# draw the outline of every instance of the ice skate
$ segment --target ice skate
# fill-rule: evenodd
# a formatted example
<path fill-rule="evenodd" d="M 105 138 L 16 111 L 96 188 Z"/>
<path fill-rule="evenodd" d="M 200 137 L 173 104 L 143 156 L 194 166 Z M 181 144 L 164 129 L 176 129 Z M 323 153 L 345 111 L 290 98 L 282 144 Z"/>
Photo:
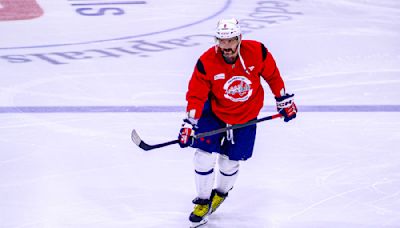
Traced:
<path fill-rule="evenodd" d="M 221 205 L 228 195 L 228 193 L 222 193 L 215 189 L 212 191 L 211 200 L 211 210 L 210 214 L 215 212 L 220 205 Z"/>
<path fill-rule="evenodd" d="M 203 199 L 197 198 L 192 201 L 195 205 L 193 212 L 190 214 L 189 219 L 191 223 L 190 227 L 193 228 L 199 227 L 207 223 L 208 221 L 208 215 L 210 211 L 211 205 L 211 200 L 207 199 Z"/>

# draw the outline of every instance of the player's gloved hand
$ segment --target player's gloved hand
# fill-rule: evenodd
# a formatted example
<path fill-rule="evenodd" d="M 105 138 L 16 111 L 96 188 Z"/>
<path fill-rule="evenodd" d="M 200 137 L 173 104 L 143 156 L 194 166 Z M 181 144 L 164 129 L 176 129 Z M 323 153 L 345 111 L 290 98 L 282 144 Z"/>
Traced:
<path fill-rule="evenodd" d="M 183 122 L 178 138 L 179 140 L 179 144 L 181 148 L 189 147 L 189 146 L 193 145 L 194 141 L 194 139 L 193 137 L 197 128 L 197 120 L 192 118 L 187 118 L 183 120 Z"/>
<path fill-rule="evenodd" d="M 276 101 L 277 109 L 278 112 L 284 116 L 284 121 L 287 122 L 291 120 L 292 119 L 296 118 L 297 108 L 294 102 L 294 94 L 286 94 L 280 97 L 275 97 Z"/>

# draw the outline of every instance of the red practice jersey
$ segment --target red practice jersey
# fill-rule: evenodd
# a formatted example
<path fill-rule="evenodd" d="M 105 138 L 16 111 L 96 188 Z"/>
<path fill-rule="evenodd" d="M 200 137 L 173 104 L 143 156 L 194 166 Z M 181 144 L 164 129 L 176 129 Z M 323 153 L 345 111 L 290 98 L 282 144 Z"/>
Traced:
<path fill-rule="evenodd" d="M 277 97 L 281 97 L 281 90 L 284 89 L 284 84 L 274 59 L 262 43 L 256 41 L 246 40 L 242 40 L 240 48 L 240 53 L 247 69 L 243 68 L 239 57 L 234 64 L 229 64 L 224 61 L 221 51 L 215 51 L 215 47 L 210 48 L 199 58 L 189 83 L 189 87 L 186 97 L 188 103 L 186 111 L 195 110 L 195 119 L 200 118 L 205 101 L 209 99 L 211 103 L 213 113 L 224 122 L 230 124 L 242 124 L 257 117 L 263 105 L 264 95 L 264 91 L 261 82 L 261 77 L 267 82 L 273 94 Z"/>

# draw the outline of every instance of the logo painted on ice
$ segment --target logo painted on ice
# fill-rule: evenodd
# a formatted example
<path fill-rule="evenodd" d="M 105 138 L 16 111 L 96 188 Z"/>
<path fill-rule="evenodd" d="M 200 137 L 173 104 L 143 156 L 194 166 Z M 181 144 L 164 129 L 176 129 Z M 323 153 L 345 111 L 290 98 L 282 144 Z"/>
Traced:
<path fill-rule="evenodd" d="M 234 102 L 243 102 L 249 99 L 249 98 L 252 94 L 253 91 L 251 87 L 252 82 L 247 78 L 243 76 L 234 76 L 226 82 L 223 88 L 224 88 L 225 92 L 224 97 Z"/>
<path fill-rule="evenodd" d="M 195 26 L 219 15 L 229 6 L 232 0 L 218 1 L 210 7 L 204 7 L 204 1 L 180 1 L 179 8 L 185 9 L 185 15 L 192 15 L 183 18 L 182 14 L 176 12 L 176 4 L 163 0 L 145 1 L 127 0 L 123 1 L 109 0 L 64 0 L 74 8 L 66 10 L 64 4 L 53 4 L 54 1 L 20 0 L 0 0 L 0 20 L 20 19 L 27 15 L 34 16 L 39 14 L 38 1 L 43 9 L 47 8 L 57 13 L 48 13 L 34 24 L 30 23 L 9 24 L 5 29 L 1 28 L 1 35 L 0 50 L 48 48 L 77 45 L 102 45 L 107 42 L 114 46 L 117 41 L 129 42 L 134 41 L 146 41 L 142 38 L 171 32 Z M 18 31 L 27 31 L 36 30 L 40 32 L 29 33 L 31 39 L 26 39 L 25 33 L 21 32 L 15 35 L 16 30 L 14 26 L 18 26 Z M 180 42 L 175 40 L 172 42 Z"/>
<path fill-rule="evenodd" d="M 43 11 L 41 7 L 39 6 L 35 0 L 0 0 L 0 21 L 24 20 L 33 19 L 39 17 L 43 15 Z"/>

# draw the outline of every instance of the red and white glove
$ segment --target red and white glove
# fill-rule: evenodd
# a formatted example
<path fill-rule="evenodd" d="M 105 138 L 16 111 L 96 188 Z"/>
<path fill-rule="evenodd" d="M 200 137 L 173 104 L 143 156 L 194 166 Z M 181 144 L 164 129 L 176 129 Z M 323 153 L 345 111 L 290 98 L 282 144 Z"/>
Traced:
<path fill-rule="evenodd" d="M 287 94 L 286 92 L 286 94 L 280 97 L 275 97 L 276 101 L 277 109 L 278 112 L 284 116 L 284 121 L 287 122 L 291 120 L 292 119 L 296 118 L 297 108 L 294 102 L 294 94 Z"/>
<path fill-rule="evenodd" d="M 184 122 L 180 130 L 178 138 L 179 140 L 179 144 L 181 148 L 189 147 L 189 146 L 193 145 L 194 141 L 194 139 L 193 137 L 195 133 L 195 129 L 198 127 L 196 126 L 197 122 L 198 121 L 192 118 L 188 118 L 183 120 Z"/>

